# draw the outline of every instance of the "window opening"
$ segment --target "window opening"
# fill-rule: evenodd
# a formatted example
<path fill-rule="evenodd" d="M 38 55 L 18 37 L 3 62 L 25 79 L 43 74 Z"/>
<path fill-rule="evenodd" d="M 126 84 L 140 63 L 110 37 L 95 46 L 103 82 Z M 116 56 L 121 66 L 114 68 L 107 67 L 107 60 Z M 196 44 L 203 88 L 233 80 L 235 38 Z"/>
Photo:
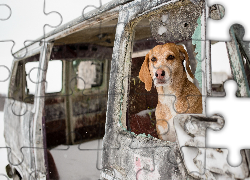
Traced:
<path fill-rule="evenodd" d="M 135 33 L 134 37 L 132 58 L 131 63 L 131 73 L 128 80 L 128 96 L 126 116 L 121 116 L 121 121 L 126 121 L 127 129 L 136 134 L 140 134 L 144 136 L 151 136 L 164 139 L 162 134 L 167 134 L 171 141 L 175 141 L 173 129 L 164 129 L 163 133 L 157 128 L 157 124 L 161 123 L 165 126 L 173 127 L 173 119 L 176 114 L 176 110 L 179 113 L 196 113 L 200 114 L 203 112 L 202 97 L 203 80 L 202 69 L 202 61 L 205 56 L 202 47 L 202 34 L 203 30 L 201 27 L 202 5 L 192 6 L 189 5 L 164 11 L 157 11 L 160 13 L 146 17 L 138 22 L 134 29 Z M 192 87 L 195 86 L 195 95 L 200 103 L 200 106 L 196 108 L 193 112 L 185 111 L 186 105 L 184 101 L 184 108 L 175 109 L 173 108 L 167 113 L 171 115 L 171 118 L 167 115 L 160 117 L 159 108 L 159 97 L 160 91 L 156 88 L 162 86 L 156 83 L 160 81 L 155 74 L 164 78 L 169 74 L 169 77 L 174 76 L 176 77 L 171 80 L 176 82 L 182 76 L 178 76 L 179 71 L 178 71 L 170 64 L 171 60 L 178 59 L 173 56 L 178 56 L 182 61 L 179 65 L 175 64 L 181 69 L 180 73 L 185 72 L 186 76 Z M 168 60 L 165 53 L 169 51 L 161 51 L 165 43 L 174 43 L 179 49 L 178 54 L 170 56 Z M 144 81 L 139 77 L 139 73 L 142 69 L 143 63 L 149 70 L 148 78 L 150 78 L 152 82 L 147 88 Z M 169 91 L 163 92 L 163 96 L 169 96 L 168 100 L 169 107 L 173 107 L 175 102 L 175 97 L 174 92 Z M 152 54 L 154 55 L 156 61 L 163 62 L 153 67 L 150 63 L 152 61 Z M 162 47 L 157 49 L 155 49 L 153 53 L 148 52 L 155 47 Z M 192 18 L 185 16 L 188 10 L 188 14 L 192 14 Z M 179 23 L 178 20 L 180 15 L 184 16 Z M 166 80 L 161 84 L 165 84 L 170 83 Z M 126 79 L 122 81 L 126 85 Z M 158 106 L 158 112 L 155 110 Z M 157 73 L 158 70 L 162 72 Z M 166 57 L 161 59 L 162 56 Z"/>
<path fill-rule="evenodd" d="M 74 60 L 73 63 L 73 68 L 75 72 L 78 76 L 77 83 L 77 89 L 81 90 L 85 89 L 89 89 L 92 87 L 97 87 L 102 85 L 103 73 L 103 62 L 91 60 Z"/>
<path fill-rule="evenodd" d="M 35 85 L 36 87 L 37 79 L 37 72 L 39 65 L 39 58 L 40 54 L 39 54 L 32 56 L 20 61 L 16 62 L 17 64 L 17 68 L 14 85 L 13 90 L 13 95 L 14 99 L 20 101 L 28 103 L 34 103 Z"/>
<path fill-rule="evenodd" d="M 63 65 L 62 60 L 51 60 L 50 62 L 49 60 L 48 67 L 46 77 L 46 88 L 45 93 L 56 93 L 61 92 L 62 88 L 62 69 Z"/>
<path fill-rule="evenodd" d="M 227 80 L 232 78 L 231 70 L 230 65 L 230 60 L 229 62 L 227 51 L 225 42 L 216 42 L 212 41 L 211 44 L 211 60 L 212 80 L 212 96 L 224 96 L 226 95 L 225 92 L 223 85 L 223 83 Z"/>

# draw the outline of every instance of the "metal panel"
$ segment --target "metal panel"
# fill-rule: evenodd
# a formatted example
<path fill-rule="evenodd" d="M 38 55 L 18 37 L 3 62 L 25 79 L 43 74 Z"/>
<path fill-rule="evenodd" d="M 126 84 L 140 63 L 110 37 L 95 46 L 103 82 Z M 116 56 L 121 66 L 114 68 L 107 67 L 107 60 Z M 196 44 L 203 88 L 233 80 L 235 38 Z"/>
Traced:
<path fill-rule="evenodd" d="M 235 81 L 237 82 L 238 88 L 237 92 L 237 96 L 246 97 L 250 96 L 249 86 L 243 63 L 243 59 L 241 53 L 239 49 L 239 44 L 238 44 L 236 35 L 235 31 L 233 27 L 231 27 L 229 33 L 230 31 L 230 34 L 232 41 L 230 41 L 226 42 L 227 49 L 228 53 L 229 61 L 230 59 L 230 64 L 232 71 L 233 76 Z"/>

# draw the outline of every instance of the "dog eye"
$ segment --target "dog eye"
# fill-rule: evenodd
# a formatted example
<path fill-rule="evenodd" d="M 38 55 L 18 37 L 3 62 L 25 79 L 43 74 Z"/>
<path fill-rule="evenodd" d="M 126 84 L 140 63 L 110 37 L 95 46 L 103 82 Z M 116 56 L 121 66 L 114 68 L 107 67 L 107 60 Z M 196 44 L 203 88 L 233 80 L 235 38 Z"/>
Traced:
<path fill-rule="evenodd" d="M 155 60 L 156 62 L 156 58 L 154 57 L 150 60 L 154 62 Z"/>
<path fill-rule="evenodd" d="M 173 60 L 175 57 L 173 55 L 169 55 L 167 58 L 167 60 Z"/>

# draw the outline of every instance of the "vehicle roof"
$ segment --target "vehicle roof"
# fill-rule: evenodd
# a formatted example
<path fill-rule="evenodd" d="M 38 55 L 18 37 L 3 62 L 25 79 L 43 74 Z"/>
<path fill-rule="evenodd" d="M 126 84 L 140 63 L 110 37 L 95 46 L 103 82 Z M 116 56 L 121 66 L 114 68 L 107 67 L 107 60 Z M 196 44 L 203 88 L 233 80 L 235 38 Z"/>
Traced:
<path fill-rule="evenodd" d="M 113 0 L 101 6 L 101 8 L 97 9 L 95 9 L 89 12 L 84 14 L 84 16 L 80 16 L 68 22 L 47 33 L 43 36 L 42 36 L 30 43 L 26 46 L 22 48 L 16 52 L 13 54 L 15 54 L 21 51 L 31 45 L 37 42 L 40 42 L 41 40 L 56 34 L 72 27 L 80 23 L 98 15 L 105 12 L 110 10 L 114 8 L 132 1 L 135 1 L 133 0 Z"/>

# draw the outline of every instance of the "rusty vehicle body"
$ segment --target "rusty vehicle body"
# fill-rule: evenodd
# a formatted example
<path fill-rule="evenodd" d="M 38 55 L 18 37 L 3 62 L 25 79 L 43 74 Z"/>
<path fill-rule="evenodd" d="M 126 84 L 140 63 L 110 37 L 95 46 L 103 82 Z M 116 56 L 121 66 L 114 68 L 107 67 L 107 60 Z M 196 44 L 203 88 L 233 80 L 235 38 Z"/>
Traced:
<path fill-rule="evenodd" d="M 208 177 L 224 177 L 228 175 L 223 171 L 219 174 L 208 169 L 206 173 L 193 173 L 180 149 L 180 144 L 182 137 L 177 135 L 178 142 L 169 142 L 158 139 L 155 127 L 155 109 L 157 102 L 157 95 L 155 87 L 148 93 L 138 78 L 140 68 L 149 49 L 159 44 L 167 42 L 176 42 L 185 45 L 191 60 L 191 68 L 196 78 L 193 82 L 203 95 L 203 115 L 196 115 L 197 122 L 206 122 L 202 126 L 221 126 L 217 120 L 205 118 L 205 96 L 211 95 L 216 86 L 212 84 L 210 52 L 211 42 L 206 40 L 206 22 L 211 13 L 211 8 L 209 8 L 204 0 L 113 0 L 100 8 L 92 11 L 58 28 L 25 47 L 14 54 L 15 58 L 12 65 L 12 74 L 9 86 L 8 99 L 5 103 L 4 116 L 5 125 L 4 130 L 6 145 L 11 149 L 9 159 L 10 174 L 17 179 L 27 179 L 31 177 L 38 179 L 50 179 L 49 150 L 62 144 L 71 146 L 95 139 L 103 138 L 102 155 L 102 168 L 100 172 L 101 179 L 192 179 Z M 237 63 L 242 56 L 230 56 L 231 65 L 241 73 L 233 74 L 234 79 L 241 84 L 239 92 L 240 96 L 248 96 L 249 90 L 247 79 L 245 72 L 246 68 Z M 48 92 L 46 82 L 49 77 L 47 71 L 53 63 L 60 64 L 61 72 L 61 88 L 56 92 Z M 27 87 L 28 78 L 33 69 L 27 72 L 26 65 L 36 61 L 37 79 L 33 80 L 35 87 L 33 91 Z M 228 52 L 233 54 L 240 42 L 236 41 L 227 43 Z M 248 177 L 247 164 L 247 159 L 241 166 L 242 178 Z M 137 113 L 147 110 L 149 115 L 138 118 Z M 178 116 L 180 122 L 188 120 L 191 115 Z M 165 27 L 167 32 L 159 34 L 157 27 Z M 86 75 L 91 66 L 95 75 L 90 77 Z M 238 32 L 232 32 L 232 36 L 237 37 Z M 201 165 L 196 171 L 202 171 Z M 167 17 L 168 21 L 165 20 L 161 17 Z M 89 78 L 94 81 L 87 82 Z M 247 151 L 245 157 L 249 157 Z"/>

